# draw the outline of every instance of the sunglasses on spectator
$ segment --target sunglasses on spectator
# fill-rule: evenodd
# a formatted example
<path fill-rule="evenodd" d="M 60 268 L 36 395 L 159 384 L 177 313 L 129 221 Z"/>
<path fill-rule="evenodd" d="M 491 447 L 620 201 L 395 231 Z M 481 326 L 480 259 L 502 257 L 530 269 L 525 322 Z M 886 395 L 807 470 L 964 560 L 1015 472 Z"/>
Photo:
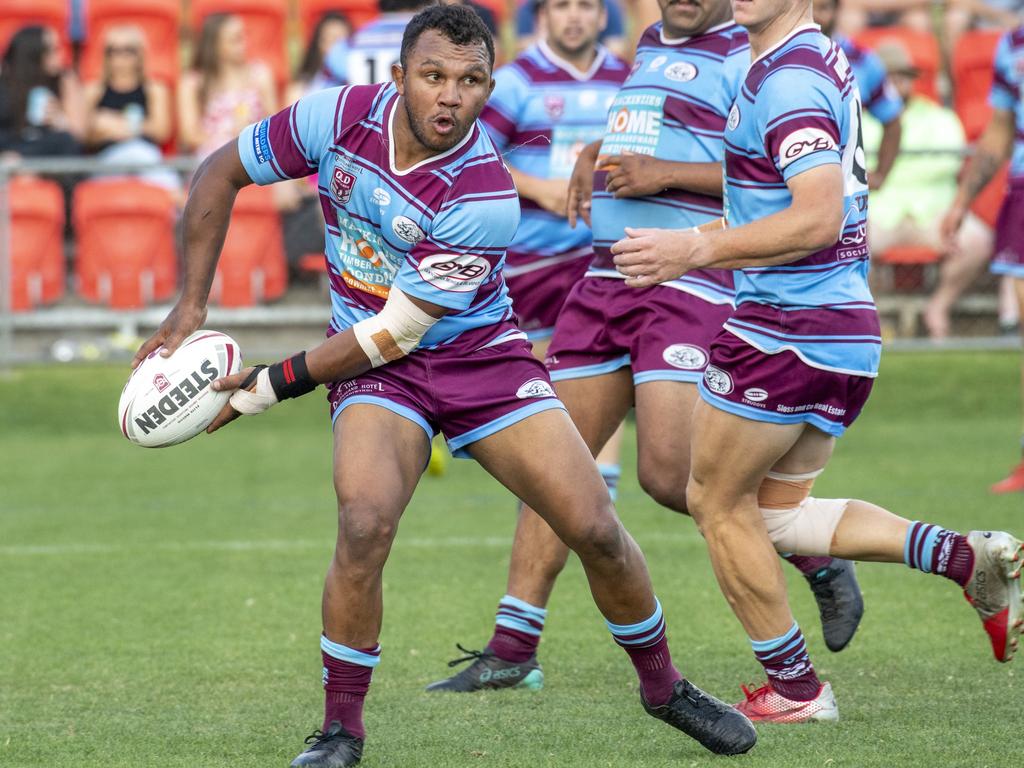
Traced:
<path fill-rule="evenodd" d="M 105 48 L 105 53 L 107 56 L 116 55 L 137 55 L 139 51 L 137 46 L 122 46 L 110 45 Z"/>

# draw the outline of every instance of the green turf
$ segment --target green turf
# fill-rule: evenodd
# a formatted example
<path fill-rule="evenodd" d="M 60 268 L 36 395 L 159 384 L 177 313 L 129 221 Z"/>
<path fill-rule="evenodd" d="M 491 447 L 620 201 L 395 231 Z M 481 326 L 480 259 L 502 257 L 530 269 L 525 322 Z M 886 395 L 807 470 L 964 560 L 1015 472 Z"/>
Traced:
<path fill-rule="evenodd" d="M 116 431 L 114 410 L 125 370 L 110 368 L 24 369 L 0 386 L 0 766 L 286 766 L 320 718 L 319 597 L 334 528 L 326 405 L 318 394 L 170 450 L 148 451 L 128 445 Z M 384 658 L 368 701 L 367 766 L 700 766 L 722 761 L 640 711 L 632 671 L 590 602 L 580 568 L 572 562 L 554 595 L 541 655 L 548 678 L 544 692 L 459 696 L 425 695 L 423 685 L 445 674 L 457 640 L 477 648 L 485 642 L 504 580 L 513 523 L 512 500 L 473 463 L 459 461 L 442 480 L 426 477 L 407 514 L 385 576 Z M 998 766 L 1018 763 L 1024 670 L 994 663 L 975 616 L 951 583 L 897 566 L 867 565 L 859 569 L 868 607 L 860 634 L 848 650 L 834 657 L 825 651 L 809 591 L 790 568 L 793 604 L 819 669 L 836 686 L 843 719 L 838 725 L 765 727 L 754 752 L 733 762 L 753 766 Z M 863 496 L 907 515 L 955 527 L 1023 528 L 1021 497 L 991 497 L 985 489 L 1014 462 L 1019 425 L 1016 354 L 888 354 L 873 398 L 817 487 L 821 496 Z M 630 444 L 620 504 L 622 516 L 647 553 L 679 666 L 699 684 L 723 697 L 737 697 L 740 683 L 760 676 L 744 637 L 713 582 L 705 552 L 691 522 L 659 509 L 637 487 Z"/>

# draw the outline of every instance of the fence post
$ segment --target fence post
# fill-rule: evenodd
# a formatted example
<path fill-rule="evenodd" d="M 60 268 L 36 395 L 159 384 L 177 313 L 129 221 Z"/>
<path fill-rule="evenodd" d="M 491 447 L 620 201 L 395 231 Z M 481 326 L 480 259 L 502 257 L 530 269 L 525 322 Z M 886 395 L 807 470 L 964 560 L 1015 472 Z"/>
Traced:
<path fill-rule="evenodd" d="M 12 371 L 14 354 L 13 339 L 13 274 L 11 244 L 12 217 L 9 193 L 9 188 L 11 177 L 8 166 L 0 161 L 0 377 L 6 377 Z"/>

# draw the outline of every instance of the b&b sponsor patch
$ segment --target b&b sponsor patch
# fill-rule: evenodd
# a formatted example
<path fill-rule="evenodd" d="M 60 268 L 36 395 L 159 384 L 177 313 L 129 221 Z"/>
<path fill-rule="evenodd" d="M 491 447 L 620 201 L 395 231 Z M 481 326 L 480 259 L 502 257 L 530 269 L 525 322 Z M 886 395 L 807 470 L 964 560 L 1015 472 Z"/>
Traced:
<path fill-rule="evenodd" d="M 491 267 L 487 259 L 469 254 L 458 255 L 450 254 L 436 254 L 424 258 L 417 268 L 420 277 L 431 286 L 446 291 L 464 293 L 476 291 L 491 273 Z"/>

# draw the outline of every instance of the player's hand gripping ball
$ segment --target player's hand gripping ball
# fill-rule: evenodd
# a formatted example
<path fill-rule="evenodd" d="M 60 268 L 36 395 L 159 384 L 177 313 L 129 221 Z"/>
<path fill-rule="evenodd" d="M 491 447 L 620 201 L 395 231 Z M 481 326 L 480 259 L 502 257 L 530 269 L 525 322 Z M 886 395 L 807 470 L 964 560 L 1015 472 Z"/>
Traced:
<path fill-rule="evenodd" d="M 189 336 L 170 357 L 162 357 L 156 349 L 133 371 L 122 392 L 118 410 L 118 425 L 127 440 L 144 447 L 164 447 L 180 443 L 190 439 L 206 429 L 230 398 L 231 391 L 214 391 L 209 385 L 216 379 L 236 373 L 241 369 L 242 357 L 237 343 L 225 334 L 208 330 L 199 330 Z"/>

